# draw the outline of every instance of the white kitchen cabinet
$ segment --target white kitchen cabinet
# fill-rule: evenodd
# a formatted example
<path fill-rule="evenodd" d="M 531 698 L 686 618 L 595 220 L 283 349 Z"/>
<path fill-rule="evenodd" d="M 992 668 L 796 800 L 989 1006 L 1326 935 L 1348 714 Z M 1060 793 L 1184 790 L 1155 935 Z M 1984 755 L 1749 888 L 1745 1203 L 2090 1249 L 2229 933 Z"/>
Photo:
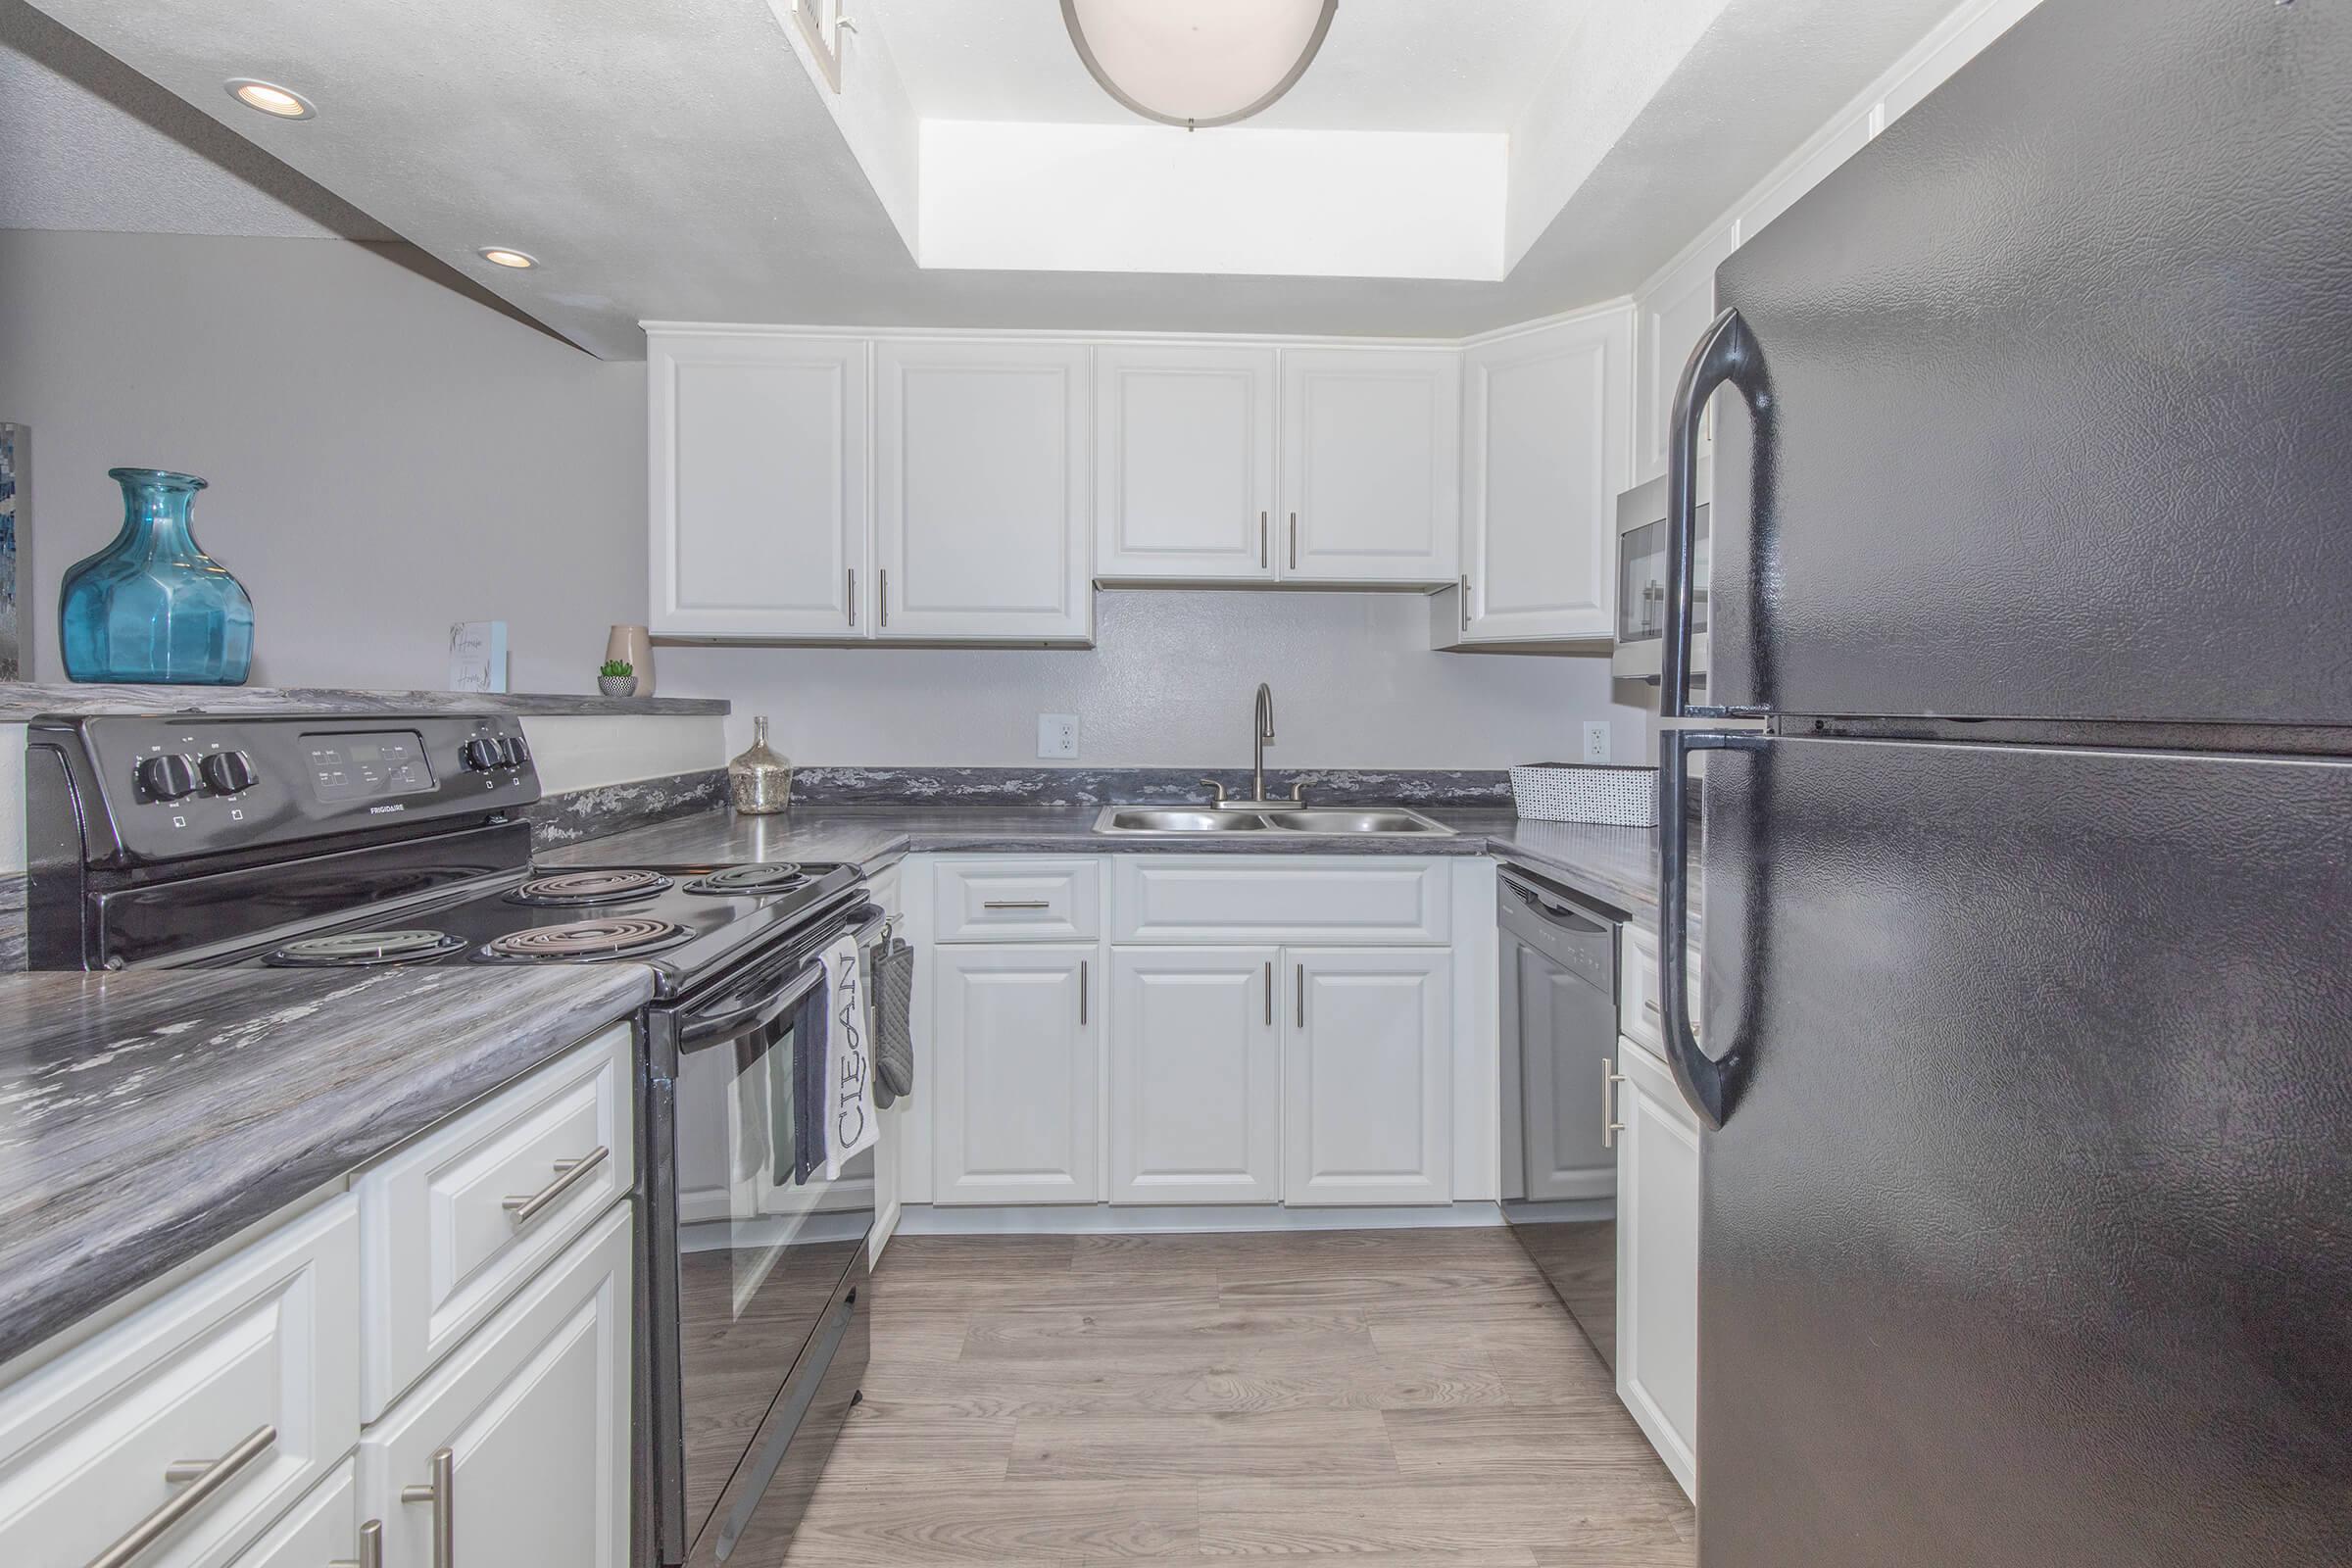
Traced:
<path fill-rule="evenodd" d="M 1285 1202 L 1295 1204 L 1442 1203 L 1452 1200 L 1450 955 L 1443 950 L 1293 948 L 1283 953 L 1287 983 L 1284 1105 Z"/>
<path fill-rule="evenodd" d="M 866 635 L 872 618 L 859 602 L 867 590 L 867 344 L 859 338 L 648 333 L 651 625 L 656 633 L 699 637 L 840 639 Z"/>
<path fill-rule="evenodd" d="M 1609 642 L 1614 630 L 1615 508 L 1630 473 L 1633 311 L 1620 305 L 1469 349 L 1464 358 L 1461 581 L 1435 606 L 1440 648 L 1491 642 Z"/>
<path fill-rule="evenodd" d="M 138 1561 L 141 1568 L 222 1568 L 345 1457 L 360 1432 L 359 1219 L 357 1202 L 346 1194 L 280 1229 L 0 1390 L 0 1564 L 85 1564 L 168 1508 L 189 1510 Z M 167 1475 L 172 1466 L 191 1459 L 213 1465 L 211 1477 Z"/>
<path fill-rule="evenodd" d="M 1274 527 L 1277 423 L 1276 351 L 1252 345 L 1110 343 L 1097 351 L 1095 445 L 1097 546 L 1095 572 L 1101 581 L 1271 579 L 1276 576 Z"/>
<path fill-rule="evenodd" d="M 1280 951 L 1270 947 L 1115 949 L 1111 955 L 1109 1200 L 1117 1203 L 1206 1203 L 1274 1202 L 1282 1198 L 1283 1042 L 1275 1011 Z"/>
<path fill-rule="evenodd" d="M 234 1568 L 331 1568 L 335 1564 L 362 1564 L 356 1463 L 348 1458 L 234 1562 Z"/>
<path fill-rule="evenodd" d="M 1318 347 L 1285 349 L 1281 356 L 1281 513 L 1275 544 L 1282 579 L 1303 583 L 1425 583 L 1434 587 L 1455 581 L 1459 551 L 1460 354 L 1449 348 Z"/>
<path fill-rule="evenodd" d="M 876 560 L 874 634 L 878 639 L 1087 642 L 1092 636 L 1089 348 L 1058 340 L 892 338 L 874 344 L 874 493 Z"/>
<path fill-rule="evenodd" d="M 366 1433 L 360 1444 L 362 1516 L 383 1520 L 386 1568 L 433 1568 L 435 1518 L 447 1509 L 456 1563 L 563 1563 L 568 1568 L 626 1568 L 630 1546 L 630 1442 L 632 1312 L 630 1208 L 616 1206 Z M 408 1500 L 410 1487 L 426 1491 L 430 1500 Z"/>
<path fill-rule="evenodd" d="M 1094 945 L 938 946 L 929 968 L 932 1057 L 928 1066 L 935 1082 L 933 1201 L 939 1204 L 1090 1202 L 1102 1199 L 1099 1157 L 1101 1007 L 1095 994 L 1099 956 Z"/>
<path fill-rule="evenodd" d="M 1683 1101 L 1665 1064 L 1630 1039 L 1621 1039 L 1615 1112 L 1617 1123 L 1617 1393 L 1687 1494 L 1696 1498 L 1697 1332 L 1701 1148 L 1699 1124 Z"/>
<path fill-rule="evenodd" d="M 1637 293 L 1638 346 L 1636 400 L 1636 471 L 1631 482 L 1640 484 L 1666 472 L 1667 432 L 1673 401 L 1686 362 L 1714 316 L 1713 273 L 1738 244 L 1740 226 L 1733 221 L 1710 233 Z M 1712 416 L 1701 425 L 1700 452 L 1711 451 Z"/>

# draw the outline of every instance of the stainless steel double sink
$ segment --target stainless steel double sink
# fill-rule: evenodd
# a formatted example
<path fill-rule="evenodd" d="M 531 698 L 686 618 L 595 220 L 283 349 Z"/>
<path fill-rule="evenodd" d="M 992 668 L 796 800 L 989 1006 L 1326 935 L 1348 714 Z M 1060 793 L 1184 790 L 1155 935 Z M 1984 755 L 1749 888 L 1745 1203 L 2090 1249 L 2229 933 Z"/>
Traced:
<path fill-rule="evenodd" d="M 1283 803 L 1249 803 L 1219 807 L 1147 806 L 1112 806 L 1102 808 L 1093 831 L 1102 835 L 1167 837 L 1234 832 L 1332 836 L 1450 836 L 1454 831 L 1413 810 L 1400 808 L 1311 808 Z"/>

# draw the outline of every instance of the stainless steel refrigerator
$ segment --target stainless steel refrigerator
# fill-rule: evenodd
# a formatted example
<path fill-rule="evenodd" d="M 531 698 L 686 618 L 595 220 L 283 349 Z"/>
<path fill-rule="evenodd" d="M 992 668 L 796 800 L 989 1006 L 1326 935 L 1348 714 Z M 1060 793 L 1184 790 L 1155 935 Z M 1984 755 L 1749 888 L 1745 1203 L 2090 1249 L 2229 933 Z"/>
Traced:
<path fill-rule="evenodd" d="M 1666 713 L 1699 722 L 1665 745 L 1661 980 L 1672 1065 L 1703 1122 L 1698 1435 L 1699 1557 L 1704 1568 L 2352 1564 L 2352 10 L 2338 0 L 2047 0 L 1721 267 L 1718 318 L 1687 368 L 1674 417 Z M 1689 702 L 1690 564 L 1698 416 L 1716 390 L 1712 686 Z M 1686 886 L 1703 875 L 1700 1038 L 1682 1004 Z M 1707 754 L 1699 837 L 1684 816 L 1691 752 Z M 1731 715 L 1767 719 L 1760 735 L 1703 727 Z"/>

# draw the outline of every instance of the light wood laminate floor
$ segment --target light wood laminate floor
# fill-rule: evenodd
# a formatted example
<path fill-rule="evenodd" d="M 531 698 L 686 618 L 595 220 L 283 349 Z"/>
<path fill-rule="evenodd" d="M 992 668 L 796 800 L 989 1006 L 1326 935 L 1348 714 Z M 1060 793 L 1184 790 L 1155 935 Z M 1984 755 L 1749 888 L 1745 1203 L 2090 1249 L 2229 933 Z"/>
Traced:
<path fill-rule="evenodd" d="M 1144 1561 L 1182 1568 L 1255 1556 L 1363 1568 L 1632 1568 L 1694 1563 L 1692 1510 L 1614 1396 L 1608 1372 L 1505 1229 L 1149 1237 L 900 1238 L 876 1274 L 872 1365 L 788 1560 L 790 1568 L 946 1564 L 1015 1568 Z"/>

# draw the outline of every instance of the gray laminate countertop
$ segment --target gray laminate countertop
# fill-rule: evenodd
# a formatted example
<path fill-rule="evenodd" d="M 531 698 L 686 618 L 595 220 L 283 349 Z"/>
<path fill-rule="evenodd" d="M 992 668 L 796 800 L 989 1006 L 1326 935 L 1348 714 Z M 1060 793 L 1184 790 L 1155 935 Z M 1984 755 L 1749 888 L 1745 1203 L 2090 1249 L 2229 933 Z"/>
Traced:
<path fill-rule="evenodd" d="M 1095 854 L 1099 853 L 1489 855 L 1526 867 L 1620 910 L 1639 925 L 1655 926 L 1657 851 L 1655 830 L 1524 820 L 1507 808 L 1430 807 L 1424 812 L 1456 832 L 1447 838 L 1246 833 L 1135 838 L 1095 834 L 1096 807 L 956 807 L 927 805 L 800 806 L 773 816 L 740 816 L 726 809 L 687 816 L 545 853 L 542 864 L 695 864 L 783 860 L 851 862 L 872 874 L 909 853 Z"/>
<path fill-rule="evenodd" d="M 505 713 L 534 715 L 726 714 L 731 709 L 726 700 L 650 697 L 617 699 L 586 694 L 499 694 L 312 688 L 270 688 L 96 683 L 38 683 L 0 681 L 0 722 L 22 721 L 40 715 L 81 716 L 107 714 L 257 714 Z"/>
<path fill-rule="evenodd" d="M 446 967 L 325 972 L 153 970 L 117 974 L 40 973 L 0 977 L 0 1363 L 327 1184 L 640 1006 L 652 994 L 652 972 L 634 963 L 484 969 Z"/>

